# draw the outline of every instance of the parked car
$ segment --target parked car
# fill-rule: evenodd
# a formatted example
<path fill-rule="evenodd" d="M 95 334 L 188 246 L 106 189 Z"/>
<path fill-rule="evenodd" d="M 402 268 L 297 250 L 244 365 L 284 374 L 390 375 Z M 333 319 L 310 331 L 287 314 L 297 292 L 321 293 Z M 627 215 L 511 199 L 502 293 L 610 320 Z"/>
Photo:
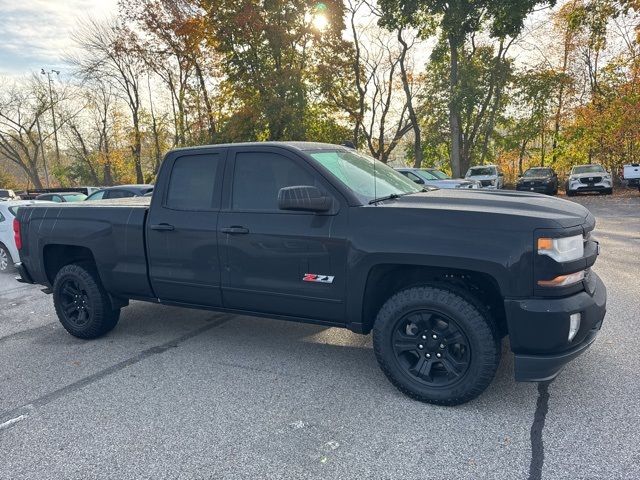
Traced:
<path fill-rule="evenodd" d="M 167 154 L 161 166 L 154 195 L 149 202 L 134 198 L 103 206 L 93 202 L 21 208 L 14 226 L 22 264 L 17 265 L 22 281 L 49 286 L 59 321 L 70 334 L 85 339 L 102 336 L 116 326 L 121 309 L 132 299 L 347 328 L 362 335 L 373 331 L 373 350 L 384 373 L 398 389 L 416 400 L 448 405 L 463 403 L 479 395 L 491 382 L 501 358 L 501 338 L 508 334 L 515 357 L 515 377 L 522 381 L 544 381 L 554 378 L 565 364 L 592 345 L 604 320 L 607 291 L 592 267 L 598 257 L 598 244 L 590 235 L 595 227 L 595 216 L 579 204 L 537 194 L 439 189 L 425 190 L 383 163 L 341 146 L 299 141 L 219 145 L 175 150 Z"/>
<path fill-rule="evenodd" d="M 636 187 L 640 188 L 640 164 L 636 163 L 632 164 L 628 164 L 623 166 L 622 178 L 627 181 L 627 185 L 630 187 Z"/>
<path fill-rule="evenodd" d="M 579 165 L 573 166 L 569 177 L 566 183 L 566 190 L 567 196 L 573 196 L 579 193 L 586 192 L 598 192 L 604 194 L 612 194 L 613 190 L 613 184 L 611 174 L 605 170 L 604 166 L 597 164 L 590 164 L 588 165 Z"/>
<path fill-rule="evenodd" d="M 13 222 L 19 208 L 26 205 L 33 205 L 36 201 L 22 200 L 7 200 L 0 203 L 0 273 L 5 273 L 11 271 L 15 263 L 19 262 L 18 250 L 17 250 L 14 239 Z M 39 203 L 50 203 L 48 202 L 36 202 Z"/>
<path fill-rule="evenodd" d="M 143 196 L 153 191 L 154 185 L 138 184 L 136 185 L 123 185 L 104 188 L 95 192 L 86 199 L 87 201 L 108 199 L 125 198 Z"/>
<path fill-rule="evenodd" d="M 475 189 L 480 188 L 480 182 L 473 180 L 457 179 L 453 179 L 442 171 L 434 168 L 397 168 L 396 170 L 414 182 L 418 184 L 440 188 L 450 189 L 453 188 L 464 188 Z"/>
<path fill-rule="evenodd" d="M 39 195 L 34 200 L 46 201 L 50 201 L 58 203 L 77 202 L 83 201 L 88 197 L 84 194 L 79 192 L 55 192 L 51 193 L 47 193 Z"/>
<path fill-rule="evenodd" d="M 20 197 L 15 194 L 13 190 L 7 189 L 0 189 L 0 201 L 13 200 L 20 199 Z"/>
<path fill-rule="evenodd" d="M 482 166 L 476 166 L 469 168 L 465 176 L 465 179 L 479 181 L 481 184 L 481 188 L 488 189 L 500 189 L 504 188 L 504 174 L 501 172 L 499 167 L 495 165 L 484 165 Z"/>
<path fill-rule="evenodd" d="M 526 170 L 518 180 L 516 186 L 516 190 L 521 191 L 532 191 L 552 195 L 556 195 L 558 192 L 558 178 L 557 174 L 552 168 L 544 167 L 533 167 Z"/>
<path fill-rule="evenodd" d="M 98 190 L 98 187 L 86 186 L 82 186 L 78 187 L 55 187 L 51 188 L 29 189 L 21 193 L 20 196 L 22 199 L 31 200 L 35 199 L 39 196 L 43 194 L 48 194 L 53 193 L 57 194 L 64 193 L 80 193 L 88 195 Z"/>

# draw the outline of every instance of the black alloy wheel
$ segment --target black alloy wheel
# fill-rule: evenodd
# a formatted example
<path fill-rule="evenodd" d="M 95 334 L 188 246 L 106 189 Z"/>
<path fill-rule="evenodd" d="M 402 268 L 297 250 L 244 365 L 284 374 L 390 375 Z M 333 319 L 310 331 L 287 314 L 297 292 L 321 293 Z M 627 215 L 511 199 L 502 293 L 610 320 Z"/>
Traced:
<path fill-rule="evenodd" d="M 77 328 L 83 328 L 89 322 L 92 311 L 88 295 L 86 290 L 82 286 L 78 280 L 74 278 L 67 278 L 61 285 L 59 300 L 62 312 L 67 322 L 71 325 Z"/>
<path fill-rule="evenodd" d="M 99 276 L 94 266 L 88 263 L 68 264 L 59 270 L 53 283 L 53 295 L 55 310 L 62 325 L 71 335 L 85 339 L 97 338 L 112 330 L 118 324 L 120 309 L 114 307 L 108 294 L 101 283 Z"/>
<path fill-rule="evenodd" d="M 410 287 L 393 294 L 381 307 L 373 326 L 373 346 L 379 365 L 387 377 L 400 391 L 417 400 L 440 405 L 456 405 L 464 403 L 480 395 L 490 383 L 494 376 L 500 360 L 501 349 L 499 332 L 494 320 L 482 303 L 468 292 L 454 286 L 438 284 Z"/>
<path fill-rule="evenodd" d="M 454 320 L 440 313 L 427 310 L 420 310 L 408 314 L 399 319 L 393 333 L 392 340 L 395 356 L 404 373 L 413 379 L 433 387 L 445 387 L 454 384 L 460 380 L 468 370 L 472 352 L 467 337 Z"/>

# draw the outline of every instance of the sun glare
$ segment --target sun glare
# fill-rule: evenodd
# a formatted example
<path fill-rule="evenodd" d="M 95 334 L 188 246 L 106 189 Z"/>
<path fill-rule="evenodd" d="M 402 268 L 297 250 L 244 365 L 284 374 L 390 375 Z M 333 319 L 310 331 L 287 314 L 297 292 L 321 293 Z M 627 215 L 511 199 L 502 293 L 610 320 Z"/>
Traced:
<path fill-rule="evenodd" d="M 328 27 L 329 23 L 329 21 L 327 17 L 323 14 L 316 14 L 313 18 L 312 23 L 315 29 L 320 30 L 318 31 L 323 31 Z"/>

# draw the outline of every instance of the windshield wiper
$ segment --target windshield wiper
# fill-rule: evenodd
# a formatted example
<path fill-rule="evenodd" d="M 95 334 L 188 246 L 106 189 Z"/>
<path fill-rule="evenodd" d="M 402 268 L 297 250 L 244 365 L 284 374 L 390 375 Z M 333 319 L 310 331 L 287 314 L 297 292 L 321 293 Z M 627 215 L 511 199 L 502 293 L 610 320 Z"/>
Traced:
<path fill-rule="evenodd" d="M 396 199 L 400 197 L 400 195 L 395 193 L 391 193 L 391 194 L 373 199 L 368 202 L 371 206 L 371 204 L 375 204 L 379 202 L 387 200 Z"/>
<path fill-rule="evenodd" d="M 409 192 L 397 194 L 398 193 L 392 193 L 388 195 L 372 199 L 367 203 L 371 204 L 375 204 L 382 201 L 396 199 L 400 197 L 417 193 L 428 192 L 433 190 L 437 190 L 437 188 L 431 187 L 424 187 L 420 190 L 415 192 Z"/>

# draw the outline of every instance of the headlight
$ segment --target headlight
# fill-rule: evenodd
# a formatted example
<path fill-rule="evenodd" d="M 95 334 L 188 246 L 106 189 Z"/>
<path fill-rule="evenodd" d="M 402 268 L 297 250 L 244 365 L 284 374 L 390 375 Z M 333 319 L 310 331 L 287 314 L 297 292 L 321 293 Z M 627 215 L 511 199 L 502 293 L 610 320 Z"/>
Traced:
<path fill-rule="evenodd" d="M 584 254 L 584 250 L 583 235 L 574 235 L 576 236 L 557 238 L 539 238 L 537 242 L 537 250 L 539 255 L 546 255 L 559 262 L 567 262 L 581 258 Z"/>

